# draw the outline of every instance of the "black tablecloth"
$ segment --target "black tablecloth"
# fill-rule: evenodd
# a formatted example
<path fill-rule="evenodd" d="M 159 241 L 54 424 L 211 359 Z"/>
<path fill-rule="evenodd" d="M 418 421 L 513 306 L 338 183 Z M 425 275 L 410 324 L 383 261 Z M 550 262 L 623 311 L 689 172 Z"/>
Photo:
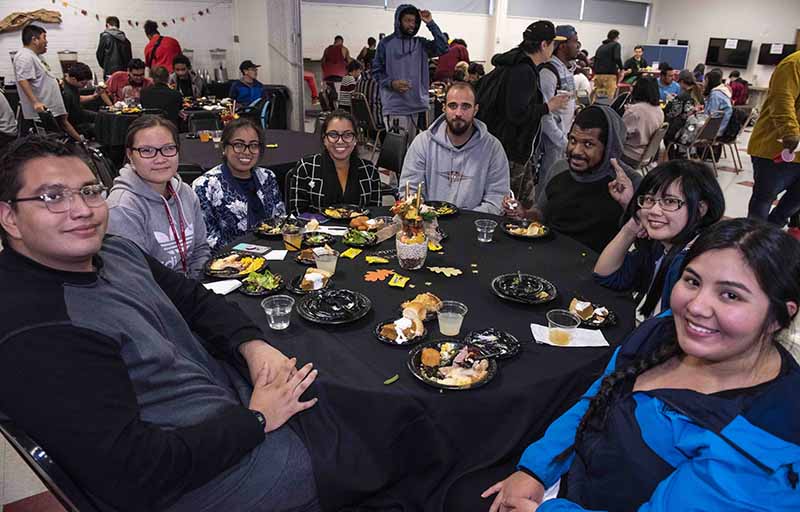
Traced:
<path fill-rule="evenodd" d="M 97 141 L 104 146 L 124 146 L 126 136 L 128 129 L 133 122 L 141 116 L 141 113 L 131 114 L 114 113 L 101 109 L 97 114 L 95 118 L 95 132 Z"/>
<path fill-rule="evenodd" d="M 531 341 L 530 322 L 546 324 L 545 313 L 552 308 L 564 308 L 577 293 L 618 313 L 620 324 L 603 332 L 613 345 L 633 328 L 633 303 L 629 295 L 606 290 L 594 283 L 590 273 L 597 255 L 566 236 L 532 242 L 513 239 L 498 230 L 491 244 L 477 243 L 474 220 L 492 216 L 465 212 L 440 222 L 447 234 L 442 255 L 429 253 L 426 266 L 455 266 L 465 273 L 451 279 L 426 270 L 402 271 L 393 259 L 387 267 L 409 276 L 415 288 L 394 289 L 385 282 L 364 282 L 364 273 L 377 267 L 367 265 L 363 256 L 377 250 L 394 249 L 393 238 L 351 260 L 340 258 L 334 278 L 335 286 L 360 291 L 370 296 L 374 308 L 364 319 L 339 327 L 321 326 L 304 321 L 294 311 L 290 328 L 283 332 L 270 331 L 258 300 L 234 293 L 233 299 L 268 333 L 269 341 L 289 356 L 298 356 L 298 365 L 313 361 L 320 373 L 309 394 L 320 397 L 317 406 L 293 419 L 291 424 L 304 440 L 312 456 L 321 499 L 327 510 L 358 504 L 353 510 L 488 510 L 488 502 L 477 497 L 496 477 L 499 463 L 511 468 L 524 447 L 541 435 L 548 424 L 573 403 L 601 371 L 612 351 L 604 348 L 561 348 L 527 343 L 517 358 L 500 362 L 499 374 L 482 389 L 441 392 L 415 379 L 406 367 L 408 350 L 379 344 L 373 332 L 377 323 L 398 317 L 400 303 L 425 290 L 466 304 L 469 308 L 461 333 L 490 326 L 505 330 L 525 341 Z M 489 284 L 496 275 L 517 270 L 534 273 L 556 284 L 559 298 L 545 306 L 529 306 L 502 301 L 491 293 Z M 290 280 L 305 270 L 289 255 L 284 262 L 270 262 L 270 268 Z M 249 237 L 242 240 L 278 248 L 280 242 Z M 440 339 L 436 322 L 428 323 L 429 339 Z M 383 381 L 397 374 L 401 377 L 393 384 L 384 386 Z M 470 482 L 456 497 L 447 492 L 464 488 L 457 482 Z"/>

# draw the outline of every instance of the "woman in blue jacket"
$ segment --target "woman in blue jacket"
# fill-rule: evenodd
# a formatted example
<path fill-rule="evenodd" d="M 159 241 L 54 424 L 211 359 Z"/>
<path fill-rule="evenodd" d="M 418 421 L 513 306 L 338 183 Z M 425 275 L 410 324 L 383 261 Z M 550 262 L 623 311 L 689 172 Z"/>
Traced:
<path fill-rule="evenodd" d="M 672 288 L 679 276 L 681 264 L 692 241 L 703 230 L 719 221 L 725 210 L 724 195 L 712 171 L 704 163 L 682 160 L 673 160 L 659 166 L 644 177 L 635 193 L 625 174 L 618 170 L 616 179 L 610 187 L 610 193 L 624 195 L 628 206 L 621 230 L 602 252 L 594 268 L 595 277 L 601 285 L 617 290 L 633 290 L 640 304 L 639 313 L 645 319 L 669 308 L 669 299 Z"/>
<path fill-rule="evenodd" d="M 498 493 L 489 511 L 674 511 L 678 510 L 785 511 L 800 509 L 800 403 L 795 399 L 800 379 L 800 367 L 775 336 L 790 325 L 800 302 L 800 243 L 775 227 L 748 218 L 720 222 L 701 235 L 690 250 L 671 298 L 672 310 L 644 323 L 615 351 L 603 377 L 594 383 L 577 404 L 554 422 L 542 438 L 525 449 L 515 473 L 485 491 L 483 497 Z M 560 481 L 559 498 L 542 502 L 544 490 Z"/>
<path fill-rule="evenodd" d="M 704 110 L 706 114 L 710 115 L 715 112 L 722 112 L 723 117 L 722 122 L 718 131 L 718 135 L 723 135 L 729 123 L 733 113 L 732 96 L 732 90 L 723 82 L 722 73 L 717 70 L 713 70 L 706 75 L 704 95 L 706 96 Z"/>

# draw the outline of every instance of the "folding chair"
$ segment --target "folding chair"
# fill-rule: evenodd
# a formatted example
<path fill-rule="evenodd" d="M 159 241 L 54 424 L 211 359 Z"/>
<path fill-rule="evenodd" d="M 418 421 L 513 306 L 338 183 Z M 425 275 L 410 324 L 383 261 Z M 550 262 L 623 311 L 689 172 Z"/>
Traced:
<path fill-rule="evenodd" d="M 717 135 L 721 126 L 723 118 L 722 112 L 718 111 L 710 114 L 701 128 L 698 129 L 698 134 L 687 147 L 677 142 L 673 142 L 668 150 L 672 147 L 680 147 L 686 150 L 688 158 L 696 158 L 702 161 L 710 148 L 712 152 L 712 164 L 714 169 L 715 175 L 718 175 L 716 163 L 713 152 L 713 147 L 717 140 Z M 699 148 L 703 148 L 703 152 L 698 155 Z"/>
<path fill-rule="evenodd" d="M 752 109 L 741 125 L 739 130 L 732 139 L 720 140 L 718 141 L 722 146 L 724 152 L 727 148 L 732 154 L 731 159 L 733 162 L 736 173 L 738 174 L 743 171 L 743 166 L 738 146 L 738 140 L 749 124 L 754 116 L 758 116 L 755 109 Z M 735 108 L 733 115 L 737 115 L 737 111 Z"/>
<path fill-rule="evenodd" d="M 624 93 L 619 93 L 609 107 L 616 111 L 621 117 L 624 113 L 624 108 L 628 101 L 631 95 L 631 92 L 622 92 Z"/>
<path fill-rule="evenodd" d="M 649 166 L 658 160 L 661 144 L 669 128 L 669 123 L 663 123 L 653 134 L 635 169 L 636 170 L 641 170 L 642 174 L 646 174 Z"/>
<path fill-rule="evenodd" d="M 408 142 L 408 134 L 403 129 L 399 132 L 390 131 L 386 133 L 378 158 L 376 165 L 378 169 L 386 169 L 394 173 L 397 179 L 398 184 L 407 150 Z"/>
<path fill-rule="evenodd" d="M 369 136 L 375 132 L 375 138 L 372 144 L 372 152 L 370 156 L 370 160 L 374 161 L 375 152 L 377 150 L 380 137 L 384 130 L 376 124 L 369 104 L 366 98 L 362 93 L 354 92 L 351 99 L 352 105 L 352 112 L 358 123 L 360 128 Z"/>
<path fill-rule="evenodd" d="M 186 183 L 191 185 L 193 181 L 198 178 L 206 172 L 205 168 L 197 164 L 191 163 L 179 163 L 178 168 L 178 174 L 182 180 Z"/>
<path fill-rule="evenodd" d="M 0 432 L 41 481 L 68 512 L 97 512 L 101 510 L 88 495 L 81 490 L 78 486 L 50 457 L 38 443 L 33 440 L 7 417 L 0 413 Z"/>

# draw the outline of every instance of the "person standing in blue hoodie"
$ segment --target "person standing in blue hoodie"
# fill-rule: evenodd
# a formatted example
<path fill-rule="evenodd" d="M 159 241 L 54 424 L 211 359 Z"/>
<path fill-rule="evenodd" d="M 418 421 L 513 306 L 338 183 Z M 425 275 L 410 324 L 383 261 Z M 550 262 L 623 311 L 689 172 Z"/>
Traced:
<path fill-rule="evenodd" d="M 438 26 L 433 20 L 430 11 L 420 10 L 409 4 L 402 4 L 396 9 L 394 33 L 379 41 L 373 65 L 373 76 L 379 85 L 383 112 L 387 119 L 387 126 L 392 127 L 396 120 L 410 135 L 409 141 L 416 135 L 417 131 L 425 128 L 425 114 L 429 107 L 429 81 L 428 58 L 442 55 L 448 51 L 447 40 Z M 435 39 L 430 40 L 416 35 L 420 28 L 423 20 Z"/>

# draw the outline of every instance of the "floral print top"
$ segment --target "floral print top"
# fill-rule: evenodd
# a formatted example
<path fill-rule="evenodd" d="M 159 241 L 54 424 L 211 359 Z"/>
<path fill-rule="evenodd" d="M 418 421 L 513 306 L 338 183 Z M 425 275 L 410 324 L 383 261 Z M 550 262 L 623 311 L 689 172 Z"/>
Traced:
<path fill-rule="evenodd" d="M 247 194 L 237 182 L 225 165 L 221 164 L 205 173 L 194 181 L 192 186 L 199 199 L 207 229 L 208 244 L 214 250 L 218 250 L 257 226 L 248 221 L 248 201 Z M 252 176 L 258 185 L 256 195 L 263 205 L 265 219 L 258 219 L 259 223 L 267 219 L 285 215 L 286 210 L 279 191 L 277 180 L 272 170 L 256 167 L 252 171 Z"/>

